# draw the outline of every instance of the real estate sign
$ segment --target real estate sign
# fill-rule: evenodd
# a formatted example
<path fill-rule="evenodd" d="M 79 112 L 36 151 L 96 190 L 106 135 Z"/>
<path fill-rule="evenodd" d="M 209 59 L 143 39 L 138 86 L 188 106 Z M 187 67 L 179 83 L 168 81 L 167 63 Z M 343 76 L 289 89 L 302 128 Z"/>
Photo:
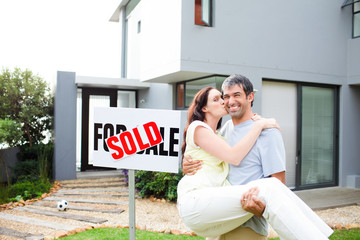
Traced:
<path fill-rule="evenodd" d="M 90 132 L 92 131 L 93 140 L 89 142 L 89 160 L 96 166 L 127 169 L 157 171 L 177 173 L 179 168 L 180 144 L 180 123 L 181 111 L 146 109 L 123 108 L 103 107 L 95 107 L 93 119 L 89 124 Z"/>

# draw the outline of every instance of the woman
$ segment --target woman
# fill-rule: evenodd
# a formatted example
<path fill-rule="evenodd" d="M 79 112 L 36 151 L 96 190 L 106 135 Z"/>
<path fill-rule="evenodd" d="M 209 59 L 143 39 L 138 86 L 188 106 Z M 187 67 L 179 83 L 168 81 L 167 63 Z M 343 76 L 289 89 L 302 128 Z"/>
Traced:
<path fill-rule="evenodd" d="M 246 185 L 238 186 L 230 186 L 226 179 L 229 169 L 228 163 L 238 165 L 249 151 L 264 128 L 278 127 L 274 119 L 261 119 L 256 122 L 248 134 L 238 143 L 234 147 L 230 147 L 215 131 L 220 127 L 222 117 L 227 114 L 224 106 L 224 102 L 219 91 L 211 87 L 207 87 L 197 93 L 188 111 L 188 124 L 184 132 L 185 143 L 182 148 L 183 155 L 190 155 L 192 159 L 203 159 L 203 167 L 193 176 L 184 176 L 178 185 L 178 207 L 180 215 L 185 224 L 198 234 L 206 237 L 218 236 L 231 230 L 241 225 L 254 215 L 242 210 L 240 200 L 243 193 L 252 187 L 256 186 L 260 189 L 259 196 L 267 205 L 262 216 L 269 222 L 279 235 L 281 239 L 325 239 L 333 232 L 316 214 L 282 183 L 274 178 L 267 178 L 254 181 Z"/>

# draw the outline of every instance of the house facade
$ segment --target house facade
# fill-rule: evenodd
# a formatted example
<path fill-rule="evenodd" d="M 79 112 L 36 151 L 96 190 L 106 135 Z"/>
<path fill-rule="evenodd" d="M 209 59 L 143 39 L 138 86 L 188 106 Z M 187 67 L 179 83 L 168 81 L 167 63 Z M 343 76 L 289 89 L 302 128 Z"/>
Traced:
<path fill-rule="evenodd" d="M 121 78 L 109 80 L 105 85 L 103 79 L 93 79 L 75 76 L 75 89 L 80 89 L 79 95 L 90 88 L 113 88 L 125 98 L 129 107 L 181 110 L 185 112 L 196 92 L 204 86 L 216 86 L 220 91 L 222 81 L 231 74 L 236 73 L 244 75 L 251 80 L 256 90 L 253 111 L 267 117 L 276 117 L 281 127 L 286 149 L 287 172 L 286 179 L 288 187 L 295 189 L 303 189 L 332 186 L 360 187 L 360 19 L 360 2 L 347 0 L 290 1 L 276 0 L 272 1 L 204 0 L 122 0 L 110 20 L 117 22 L 122 33 L 122 44 Z"/>

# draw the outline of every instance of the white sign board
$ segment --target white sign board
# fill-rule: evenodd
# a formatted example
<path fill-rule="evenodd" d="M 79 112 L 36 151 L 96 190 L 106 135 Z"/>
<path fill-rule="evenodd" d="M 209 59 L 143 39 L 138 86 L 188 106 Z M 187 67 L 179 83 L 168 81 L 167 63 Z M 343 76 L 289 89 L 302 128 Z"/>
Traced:
<path fill-rule="evenodd" d="M 94 166 L 109 167 L 123 169 L 146 170 L 151 171 L 170 172 L 177 173 L 179 168 L 179 159 L 181 146 L 180 137 L 180 124 L 181 112 L 172 110 L 137 109 L 129 108 L 95 107 L 94 110 L 93 122 L 90 122 L 90 131 L 93 131 L 94 140 L 90 141 L 89 150 L 90 148 L 89 160 L 92 161 Z"/>

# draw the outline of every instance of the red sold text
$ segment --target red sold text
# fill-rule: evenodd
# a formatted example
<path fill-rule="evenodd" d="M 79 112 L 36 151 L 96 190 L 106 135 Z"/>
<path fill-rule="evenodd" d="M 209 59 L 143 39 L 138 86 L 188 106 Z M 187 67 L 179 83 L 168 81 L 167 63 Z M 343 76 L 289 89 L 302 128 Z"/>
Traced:
<path fill-rule="evenodd" d="M 94 150 L 98 152 L 99 144 L 99 140 L 103 140 L 103 147 L 105 151 L 111 150 L 113 159 L 117 160 L 122 158 L 125 156 L 137 153 L 138 154 L 156 155 L 165 156 L 179 156 L 175 146 L 179 144 L 178 134 L 179 132 L 179 128 L 170 128 L 158 127 L 155 122 L 149 122 L 140 126 L 139 126 L 128 131 L 126 126 L 122 124 L 118 124 L 114 125 L 109 123 L 94 123 Z"/>

